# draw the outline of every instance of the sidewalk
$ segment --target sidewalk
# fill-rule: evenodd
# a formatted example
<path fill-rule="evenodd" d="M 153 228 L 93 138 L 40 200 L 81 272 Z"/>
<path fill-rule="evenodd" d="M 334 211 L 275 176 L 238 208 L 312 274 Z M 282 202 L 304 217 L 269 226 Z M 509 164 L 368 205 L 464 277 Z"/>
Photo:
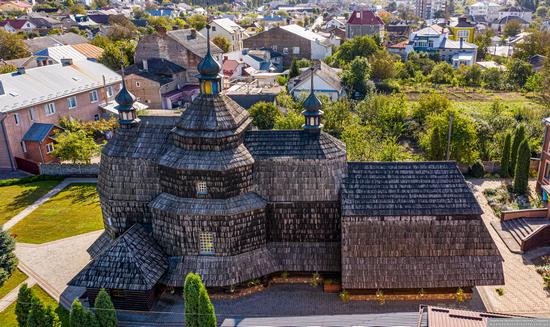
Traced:
<path fill-rule="evenodd" d="M 67 186 L 73 183 L 97 183 L 97 178 L 67 178 L 35 202 L 29 206 L 13 217 L 2 226 L 3 230 L 8 230 L 35 210 L 41 205 L 57 194 Z"/>

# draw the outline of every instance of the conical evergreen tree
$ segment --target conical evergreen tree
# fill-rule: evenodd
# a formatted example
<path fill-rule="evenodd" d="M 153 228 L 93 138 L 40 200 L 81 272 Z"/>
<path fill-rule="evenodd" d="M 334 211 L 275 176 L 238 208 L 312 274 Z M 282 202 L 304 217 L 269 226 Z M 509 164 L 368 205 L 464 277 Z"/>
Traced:
<path fill-rule="evenodd" d="M 96 317 L 93 312 L 92 312 L 89 310 L 85 310 L 84 312 L 84 316 L 85 326 L 88 327 L 99 327 L 99 324 Z"/>
<path fill-rule="evenodd" d="M 40 299 L 34 297 L 32 300 L 31 307 L 26 324 L 26 327 L 52 327 L 48 320 L 47 307 L 42 303 Z"/>
<path fill-rule="evenodd" d="M 530 150 L 529 145 L 527 140 L 525 140 L 519 145 L 518 156 L 514 177 L 513 185 L 513 189 L 515 193 L 520 194 L 526 194 L 528 190 L 528 183 L 530 160 Z"/>
<path fill-rule="evenodd" d="M 511 134 L 507 133 L 504 144 L 501 160 L 501 167 L 500 171 L 501 177 L 506 178 L 510 177 L 510 160 L 511 152 L 510 154 L 511 148 Z"/>
<path fill-rule="evenodd" d="M 61 321 L 60 321 L 59 317 L 52 307 L 48 306 L 45 311 L 44 316 L 45 314 L 45 324 L 49 327 L 62 327 Z M 84 327 L 88 327 L 85 324 Z"/>
<path fill-rule="evenodd" d="M 106 289 L 101 289 L 98 294 L 96 298 L 94 303 L 95 313 L 99 327 L 118 327 L 118 321 L 116 316 L 116 312 L 113 304 L 109 295 L 105 290 Z"/>
<path fill-rule="evenodd" d="M 202 327 L 199 323 L 199 295 L 201 288 L 202 282 L 199 275 L 193 273 L 189 273 L 186 277 L 184 287 L 185 316 L 186 323 L 184 324 L 188 327 Z"/>
<path fill-rule="evenodd" d="M 4 232 L 0 226 L 0 287 L 4 284 L 6 280 L 10 277 L 15 270 L 17 266 L 17 259 L 14 252 L 15 248 L 15 241 L 5 230 Z"/>
<path fill-rule="evenodd" d="M 73 302 L 70 313 L 70 327 L 78 327 L 85 326 L 85 314 L 84 309 L 82 305 L 78 299 L 75 299 Z"/>
<path fill-rule="evenodd" d="M 17 318 L 18 325 L 23 327 L 27 326 L 27 322 L 29 314 L 31 309 L 32 303 L 33 298 L 35 298 L 31 288 L 28 287 L 27 284 L 23 284 L 20 288 L 19 291 L 15 309 L 16 318 Z"/>
<path fill-rule="evenodd" d="M 212 304 L 206 289 L 201 280 L 201 288 L 199 292 L 199 325 L 202 327 L 216 327 L 216 318 L 213 305 Z"/>
<path fill-rule="evenodd" d="M 516 128 L 513 139 L 510 155 L 510 168 L 509 166 L 510 175 L 513 176 L 515 172 L 519 146 L 524 139 L 525 137 L 525 130 L 523 125 L 520 125 L 520 126 Z"/>

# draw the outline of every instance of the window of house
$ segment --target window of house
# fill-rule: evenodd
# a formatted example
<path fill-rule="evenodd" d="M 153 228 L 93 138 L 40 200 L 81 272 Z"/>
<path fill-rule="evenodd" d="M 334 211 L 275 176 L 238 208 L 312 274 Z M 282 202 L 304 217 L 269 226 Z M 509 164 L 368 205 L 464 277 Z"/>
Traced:
<path fill-rule="evenodd" d="M 106 95 L 108 98 L 112 97 L 114 93 L 113 90 L 112 86 L 107 86 L 106 89 Z"/>
<path fill-rule="evenodd" d="M 68 105 L 69 109 L 73 109 L 76 108 L 77 104 L 77 101 L 75 96 L 73 96 L 68 98 Z"/>
<path fill-rule="evenodd" d="M 35 121 L 36 119 L 36 112 L 35 108 L 30 108 L 29 113 L 29 117 L 31 121 Z"/>
<path fill-rule="evenodd" d="M 469 31 L 467 30 L 459 30 L 457 33 L 458 37 L 461 38 L 468 38 L 469 36 Z"/>
<path fill-rule="evenodd" d="M 90 101 L 92 103 L 97 102 L 99 99 L 97 90 L 94 90 L 89 93 Z"/>
<path fill-rule="evenodd" d="M 198 181 L 196 184 L 196 191 L 197 195 L 207 195 L 208 193 L 207 185 L 205 181 Z"/>
<path fill-rule="evenodd" d="M 212 31 L 216 31 L 216 27 L 214 26 L 211 27 Z"/>
<path fill-rule="evenodd" d="M 283 54 L 288 54 L 288 48 L 283 48 Z"/>
<path fill-rule="evenodd" d="M 300 54 L 300 47 L 293 47 L 293 54 Z"/>
<path fill-rule="evenodd" d="M 199 239 L 199 253 L 202 255 L 210 255 L 214 254 L 214 233 L 210 232 L 200 232 Z"/>
<path fill-rule="evenodd" d="M 17 126 L 20 124 L 20 118 L 19 113 L 14 113 L 14 121 Z"/>
<path fill-rule="evenodd" d="M 48 153 L 48 154 L 53 152 L 54 150 L 54 144 L 52 143 L 47 143 L 46 146 L 46 153 Z"/>
<path fill-rule="evenodd" d="M 52 102 L 45 104 L 44 107 L 45 113 L 47 116 L 55 114 L 56 110 L 55 108 L 55 104 Z"/>
<path fill-rule="evenodd" d="M 547 161 L 545 167 L 544 175 L 544 179 L 549 180 L 550 180 L 550 161 Z"/>
<path fill-rule="evenodd" d="M 273 45 L 272 48 L 274 51 L 277 51 L 277 45 Z"/>
<path fill-rule="evenodd" d="M 135 83 L 136 87 L 140 87 L 141 86 L 140 82 L 136 81 Z"/>
<path fill-rule="evenodd" d="M 27 150 L 26 146 L 25 141 L 22 141 L 20 142 L 23 153 L 26 153 L 27 151 Z"/>

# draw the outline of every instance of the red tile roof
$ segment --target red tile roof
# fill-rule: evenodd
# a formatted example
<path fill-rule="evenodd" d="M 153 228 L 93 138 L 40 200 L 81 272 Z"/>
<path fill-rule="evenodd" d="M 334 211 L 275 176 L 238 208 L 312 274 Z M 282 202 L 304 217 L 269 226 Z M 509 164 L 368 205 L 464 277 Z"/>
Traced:
<path fill-rule="evenodd" d="M 238 61 L 234 60 L 226 59 L 228 60 L 223 61 L 223 69 L 224 73 L 229 73 L 230 76 L 235 70 L 238 67 L 239 63 Z"/>
<path fill-rule="evenodd" d="M 27 22 L 27 20 L 19 19 L 13 20 L 9 20 L 9 19 L 4 22 L 6 22 L 12 27 L 17 30 L 21 29 Z"/>
<path fill-rule="evenodd" d="M 372 11 L 366 10 L 363 10 L 359 11 L 354 11 L 350 17 L 347 22 L 348 24 L 357 25 L 384 25 L 384 24 L 381 18 L 375 15 Z"/>
<path fill-rule="evenodd" d="M 388 46 L 388 48 L 391 48 L 402 49 L 406 48 L 406 44 L 407 45 L 409 41 L 407 40 L 401 42 Z"/>

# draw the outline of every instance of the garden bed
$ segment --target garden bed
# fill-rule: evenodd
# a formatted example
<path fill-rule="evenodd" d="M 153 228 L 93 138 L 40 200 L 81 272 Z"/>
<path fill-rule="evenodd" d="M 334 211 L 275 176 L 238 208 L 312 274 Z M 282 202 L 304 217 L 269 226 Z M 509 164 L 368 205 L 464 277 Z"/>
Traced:
<path fill-rule="evenodd" d="M 530 192 L 526 195 L 518 195 L 512 192 L 512 185 L 507 183 L 502 183 L 498 188 L 484 189 L 483 193 L 486 198 L 488 203 L 494 211 L 496 216 L 501 217 L 502 212 L 516 210 L 542 208 L 542 203 L 541 199 L 536 192 Z"/>

